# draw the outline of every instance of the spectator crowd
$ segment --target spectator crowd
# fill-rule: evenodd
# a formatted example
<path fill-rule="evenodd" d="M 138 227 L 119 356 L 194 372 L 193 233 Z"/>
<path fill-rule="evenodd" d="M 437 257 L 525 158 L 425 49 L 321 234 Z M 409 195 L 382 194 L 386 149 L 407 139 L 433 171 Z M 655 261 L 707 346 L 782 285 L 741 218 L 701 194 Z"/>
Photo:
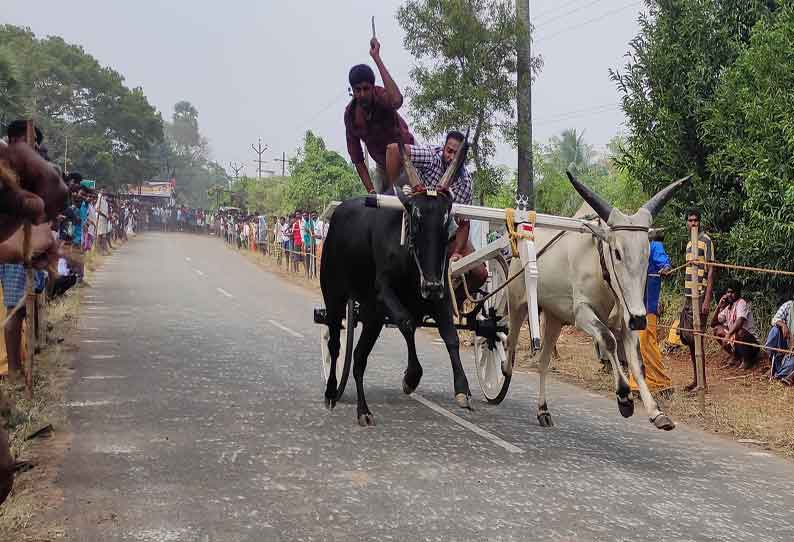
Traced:
<path fill-rule="evenodd" d="M 0 378 L 8 379 L 11 389 L 19 389 L 25 382 L 23 362 L 29 364 L 36 345 L 28 344 L 25 356 L 22 338 L 24 322 L 34 330 L 37 338 L 48 323 L 41 317 L 47 304 L 84 282 L 85 258 L 90 251 L 108 255 L 116 244 L 124 241 L 139 230 L 144 211 L 140 202 L 126 195 L 119 195 L 86 179 L 77 171 L 66 173 L 50 161 L 43 131 L 30 121 L 18 120 L 5 125 L 0 144 L 0 285 L 6 310 L 3 333 L 4 360 L 0 360 Z M 12 488 L 15 463 L 9 452 L 8 435 L 4 424 L 0 424 L 0 504 Z M 28 298 L 29 276 L 30 280 L 32 297 Z M 33 307 L 33 314 L 28 314 L 28 307 Z"/>
<path fill-rule="evenodd" d="M 317 212 L 299 210 L 288 216 L 270 216 L 262 214 L 244 215 L 234 208 L 218 213 L 214 226 L 227 243 L 240 249 L 245 249 L 271 255 L 276 259 L 278 265 L 284 264 L 287 269 L 295 273 L 303 273 L 306 278 L 316 278 L 319 273 L 319 264 L 322 252 L 322 244 L 327 232 L 328 224 L 318 216 Z"/>

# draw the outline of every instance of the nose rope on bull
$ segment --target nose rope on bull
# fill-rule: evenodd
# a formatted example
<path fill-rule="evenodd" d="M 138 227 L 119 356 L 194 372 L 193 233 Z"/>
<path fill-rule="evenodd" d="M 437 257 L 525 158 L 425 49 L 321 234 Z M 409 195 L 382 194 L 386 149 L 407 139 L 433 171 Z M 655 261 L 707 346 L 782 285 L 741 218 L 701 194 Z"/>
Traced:
<path fill-rule="evenodd" d="M 621 300 L 628 311 L 628 304 L 625 298 L 624 290 L 616 272 L 615 276 L 615 280 L 619 294 L 612 283 L 611 275 L 606 265 L 603 250 L 604 241 L 599 237 L 597 237 L 597 248 L 603 277 L 616 299 Z M 649 227 L 634 225 L 623 225 L 611 226 L 607 225 L 612 231 L 632 231 L 649 232 Z M 615 269 L 615 264 L 613 251 L 609 249 L 610 261 L 613 269 Z"/>

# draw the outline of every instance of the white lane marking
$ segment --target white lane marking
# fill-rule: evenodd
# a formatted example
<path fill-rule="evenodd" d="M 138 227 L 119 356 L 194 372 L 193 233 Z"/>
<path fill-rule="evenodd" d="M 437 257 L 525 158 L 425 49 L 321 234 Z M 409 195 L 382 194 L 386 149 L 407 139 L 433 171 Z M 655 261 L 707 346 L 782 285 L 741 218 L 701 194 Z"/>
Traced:
<path fill-rule="evenodd" d="M 109 401 L 97 400 L 99 401 L 75 401 L 67 403 L 66 404 L 67 407 L 82 407 L 99 406 L 103 406 L 113 404 Z"/>
<path fill-rule="evenodd" d="M 80 342 L 90 344 L 96 343 L 98 344 L 101 343 L 112 343 L 116 342 L 116 341 L 108 339 L 85 339 Z"/>
<path fill-rule="evenodd" d="M 110 375 L 89 375 L 91 376 L 86 376 L 82 378 L 85 380 L 104 380 L 120 379 L 124 379 L 128 378 L 124 376 Z"/>
<path fill-rule="evenodd" d="M 93 355 L 89 357 L 92 359 L 99 360 L 116 358 L 116 354 L 103 354 L 101 355 Z"/>
<path fill-rule="evenodd" d="M 414 393 L 409 396 L 434 411 L 446 417 L 455 423 L 467 429 L 501 447 L 511 453 L 524 453 L 524 450 L 510 443 L 466 420 L 452 413 L 433 402 L 416 393 Z"/>
<path fill-rule="evenodd" d="M 84 328 L 80 328 L 80 331 L 98 331 L 98 328 L 82 327 Z"/>
<path fill-rule="evenodd" d="M 191 260 L 191 258 L 189 257 L 185 257 L 185 260 L 188 262 L 192 261 Z"/>
<path fill-rule="evenodd" d="M 304 336 L 302 334 L 295 331 L 271 319 L 267 321 L 272 324 L 274 326 L 288 333 L 293 336 L 299 338 L 303 338 Z"/>
<path fill-rule="evenodd" d="M 773 455 L 772 454 L 764 452 L 749 452 L 748 456 L 749 455 L 753 457 L 770 457 Z"/>
<path fill-rule="evenodd" d="M 233 298 L 234 296 L 225 290 L 219 287 L 215 289 L 223 295 L 230 298 Z"/>
<path fill-rule="evenodd" d="M 200 276 L 206 276 L 204 275 L 206 274 L 201 271 L 197 269 L 194 269 L 195 272 Z"/>

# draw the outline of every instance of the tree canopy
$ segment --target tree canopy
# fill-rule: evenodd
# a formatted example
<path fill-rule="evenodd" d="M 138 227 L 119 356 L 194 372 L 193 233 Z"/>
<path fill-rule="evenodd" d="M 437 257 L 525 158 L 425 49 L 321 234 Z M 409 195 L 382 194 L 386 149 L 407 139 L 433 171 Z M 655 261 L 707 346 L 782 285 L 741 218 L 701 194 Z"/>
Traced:
<path fill-rule="evenodd" d="M 414 85 L 406 90 L 411 102 L 412 128 L 426 138 L 440 137 L 451 129 L 465 130 L 470 127 L 472 156 L 475 166 L 475 195 L 481 202 L 487 195 L 496 193 L 502 180 L 502 174 L 489 163 L 495 152 L 495 137 L 500 133 L 510 140 L 515 141 L 516 65 L 516 44 L 518 28 L 513 2 L 501 0 L 409 0 L 398 11 L 397 18 L 405 33 L 404 46 L 421 62 L 410 72 Z M 539 70 L 542 60 L 535 58 L 533 71 Z"/>
<path fill-rule="evenodd" d="M 116 71 L 102 66 L 79 46 L 67 43 L 60 37 L 37 38 L 30 30 L 4 24 L 0 30 L 0 116 L 7 122 L 16 118 L 33 117 L 45 133 L 45 141 L 52 159 L 62 165 L 68 137 L 68 170 L 79 169 L 87 177 L 93 177 L 107 184 L 133 183 L 157 170 L 157 166 L 151 159 L 151 152 L 163 139 L 163 124 L 159 113 L 151 106 L 140 88 L 129 89 L 124 84 L 124 78 Z"/>
<path fill-rule="evenodd" d="M 682 252 L 685 234 L 682 224 L 683 208 L 695 205 L 703 211 L 703 226 L 714 235 L 719 259 L 772 267 L 789 267 L 783 247 L 792 248 L 790 192 L 794 159 L 792 140 L 791 86 L 794 61 L 792 54 L 791 0 L 645 0 L 649 12 L 640 17 L 640 33 L 631 43 L 626 67 L 611 74 L 621 93 L 630 133 L 617 163 L 651 195 L 674 179 L 692 173 L 694 182 L 670 203 L 660 222 L 672 226 L 674 252 Z M 780 289 L 786 281 L 766 275 L 746 276 L 750 286 L 760 290 L 771 286 Z"/>
<path fill-rule="evenodd" d="M 342 200 L 358 194 L 363 194 L 363 189 L 356 173 L 347 160 L 339 153 L 327 149 L 324 140 L 310 131 L 306 131 L 303 143 L 296 156 L 289 161 L 290 176 L 285 195 L 286 210 L 303 209 L 320 210 L 332 200 Z"/>
<path fill-rule="evenodd" d="M 776 18 L 763 18 L 753 30 L 749 46 L 741 52 L 735 63 L 723 75 L 714 97 L 707 109 L 707 117 L 702 126 L 703 140 L 711 151 L 707 159 L 707 169 L 717 186 L 736 186 L 740 196 L 733 202 L 741 216 L 727 231 L 725 253 L 730 260 L 752 265 L 762 262 L 772 268 L 789 269 L 794 246 L 794 109 L 794 6 L 789 5 Z M 770 285 L 782 291 L 793 282 L 767 275 L 753 277 L 757 286 Z"/>

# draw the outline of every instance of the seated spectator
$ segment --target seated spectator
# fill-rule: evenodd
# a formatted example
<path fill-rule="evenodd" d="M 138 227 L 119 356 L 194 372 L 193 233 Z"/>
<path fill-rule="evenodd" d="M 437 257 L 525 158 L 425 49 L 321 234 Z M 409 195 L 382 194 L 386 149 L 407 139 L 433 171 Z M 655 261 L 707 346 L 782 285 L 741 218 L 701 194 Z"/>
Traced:
<path fill-rule="evenodd" d="M 728 285 L 726 292 L 720 300 L 711 323 L 713 334 L 720 338 L 719 342 L 725 351 L 731 354 L 733 359 L 729 366 L 739 366 L 743 369 L 750 369 L 756 364 L 760 346 L 751 346 L 744 344 L 738 344 L 733 341 L 758 344 L 750 304 L 742 296 L 742 284 L 732 279 Z"/>
<path fill-rule="evenodd" d="M 765 347 L 785 350 L 789 350 L 789 341 L 791 337 L 791 330 L 794 323 L 794 301 L 790 300 L 779 307 L 772 320 L 772 327 L 766 339 Z M 785 384 L 790 385 L 794 385 L 794 354 L 786 354 L 781 352 L 766 350 L 772 362 L 771 377 L 780 380 Z"/>

